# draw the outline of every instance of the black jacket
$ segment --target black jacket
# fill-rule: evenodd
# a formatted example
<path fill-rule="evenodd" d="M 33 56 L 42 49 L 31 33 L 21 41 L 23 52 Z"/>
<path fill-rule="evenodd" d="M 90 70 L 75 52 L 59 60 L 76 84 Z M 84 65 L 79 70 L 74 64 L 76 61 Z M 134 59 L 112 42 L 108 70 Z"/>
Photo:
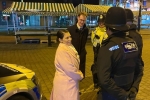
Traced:
<path fill-rule="evenodd" d="M 125 33 L 119 33 L 117 34 L 113 34 L 106 39 L 102 44 L 101 49 L 100 47 L 97 61 L 97 66 L 98 72 L 97 74 L 100 85 L 102 89 L 102 91 L 104 91 L 113 96 L 118 100 L 125 100 L 123 99 L 127 97 L 127 91 L 132 87 L 133 83 L 136 79 L 134 78 L 134 74 L 136 70 L 139 70 L 139 66 L 137 64 L 138 54 L 138 50 L 137 45 L 136 48 L 132 48 L 133 45 L 133 47 L 136 45 L 132 44 L 135 43 L 136 44 L 133 39 L 126 37 Z M 128 45 L 124 45 L 127 43 Z M 131 43 L 132 45 L 131 47 L 130 45 Z M 129 48 L 129 50 L 127 49 L 125 48 Z"/>
<path fill-rule="evenodd" d="M 71 35 L 72 39 L 72 43 L 75 48 L 79 54 L 79 55 L 84 54 L 86 54 L 85 44 L 86 46 L 86 44 L 89 31 L 87 27 L 84 25 L 83 29 L 81 30 L 78 29 L 77 25 L 73 25 L 73 26 L 68 27 L 68 29 Z"/>
<path fill-rule="evenodd" d="M 138 58 L 138 66 L 139 66 L 135 74 L 135 81 L 133 85 L 133 86 L 137 88 L 138 91 L 139 88 L 139 84 L 141 81 L 143 75 L 143 71 L 144 63 L 142 59 L 142 55 L 143 43 L 142 36 L 138 33 L 137 28 L 138 27 L 134 24 L 131 24 L 130 26 L 130 30 L 128 36 L 132 38 L 137 44 L 139 53 Z"/>
<path fill-rule="evenodd" d="M 129 37 L 131 37 L 137 44 L 139 51 L 139 57 L 143 56 L 142 55 L 143 42 L 142 37 L 139 33 L 138 34 L 137 28 L 135 24 L 131 24 L 130 26 L 130 30 L 128 36 Z M 144 63 L 141 64 L 144 66 Z M 142 59 L 141 58 L 141 60 L 142 60 Z"/>

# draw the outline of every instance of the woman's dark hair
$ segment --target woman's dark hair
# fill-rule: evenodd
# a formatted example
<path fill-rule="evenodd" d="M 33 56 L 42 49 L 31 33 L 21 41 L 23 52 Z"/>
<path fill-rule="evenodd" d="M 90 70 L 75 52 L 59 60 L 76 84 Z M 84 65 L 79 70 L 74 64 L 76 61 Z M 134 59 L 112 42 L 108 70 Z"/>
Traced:
<path fill-rule="evenodd" d="M 70 32 L 67 30 L 59 30 L 57 33 L 57 41 L 59 41 L 59 37 L 61 39 L 63 39 L 64 35 L 64 33 Z"/>

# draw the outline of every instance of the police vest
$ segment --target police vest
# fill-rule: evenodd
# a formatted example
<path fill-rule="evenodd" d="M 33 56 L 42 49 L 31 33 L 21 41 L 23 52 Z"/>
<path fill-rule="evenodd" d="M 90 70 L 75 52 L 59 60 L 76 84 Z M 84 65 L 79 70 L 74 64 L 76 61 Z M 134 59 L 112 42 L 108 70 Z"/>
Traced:
<path fill-rule="evenodd" d="M 134 41 L 130 38 L 127 37 L 125 38 L 114 37 L 109 40 L 117 44 L 119 47 L 121 51 L 121 54 L 118 54 L 122 56 L 119 56 L 123 58 L 120 58 L 120 61 L 117 61 L 117 65 L 115 62 L 115 65 L 112 65 L 112 72 L 111 77 L 115 82 L 117 85 L 118 86 L 124 89 L 125 90 L 129 90 L 131 87 L 133 83 L 134 79 L 134 74 L 137 60 L 138 52 L 138 48 L 135 41 Z M 114 57 L 113 60 L 115 59 L 115 56 L 112 57 Z"/>

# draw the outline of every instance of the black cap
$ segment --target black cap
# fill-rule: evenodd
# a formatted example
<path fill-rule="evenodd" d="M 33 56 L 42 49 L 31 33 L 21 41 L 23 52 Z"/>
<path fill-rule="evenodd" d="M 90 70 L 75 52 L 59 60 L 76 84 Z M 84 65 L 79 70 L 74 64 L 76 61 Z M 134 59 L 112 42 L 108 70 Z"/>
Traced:
<path fill-rule="evenodd" d="M 115 30 L 124 31 L 125 31 L 129 30 L 129 26 L 127 25 L 126 24 L 126 14 L 124 9 L 120 7 L 112 7 L 110 8 L 109 8 L 106 15 L 105 24 L 106 26 Z"/>
<path fill-rule="evenodd" d="M 127 21 L 134 21 L 134 17 L 133 12 L 129 9 L 125 9 L 126 15 L 127 17 Z"/>

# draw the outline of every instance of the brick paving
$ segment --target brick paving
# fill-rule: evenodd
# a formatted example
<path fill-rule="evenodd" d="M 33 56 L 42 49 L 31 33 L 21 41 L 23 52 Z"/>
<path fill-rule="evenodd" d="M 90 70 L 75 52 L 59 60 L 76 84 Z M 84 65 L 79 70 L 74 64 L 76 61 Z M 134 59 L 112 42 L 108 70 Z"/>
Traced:
<path fill-rule="evenodd" d="M 49 100 L 51 89 L 52 91 L 52 86 L 54 74 L 55 70 L 54 63 L 55 52 L 58 44 L 56 43 L 53 44 L 52 47 L 47 47 L 47 44 L 15 44 L 14 37 L 8 36 L 0 36 L 0 62 L 7 63 L 12 63 L 22 65 L 28 68 L 34 70 L 37 76 L 40 80 L 42 88 L 43 93 L 47 99 L 48 100 Z M 150 39 L 150 30 L 142 30 L 141 32 L 143 39 L 144 44 L 143 53 L 143 59 L 145 63 L 144 71 L 144 75 L 142 81 L 140 85 L 140 89 L 136 100 L 150 100 L 150 94 L 149 96 L 150 86 L 150 80 L 149 82 L 150 72 L 149 64 L 150 58 L 150 45 L 149 47 Z M 81 96 L 80 97 L 81 99 L 79 100 L 96 100 L 97 94 L 96 96 L 96 91 L 93 91 L 92 76 L 90 69 L 91 65 L 93 61 L 93 55 L 92 46 L 89 40 L 86 46 L 88 54 L 87 52 L 86 72 L 86 78 L 82 81 L 80 83 L 80 90 L 83 92 Z"/>

